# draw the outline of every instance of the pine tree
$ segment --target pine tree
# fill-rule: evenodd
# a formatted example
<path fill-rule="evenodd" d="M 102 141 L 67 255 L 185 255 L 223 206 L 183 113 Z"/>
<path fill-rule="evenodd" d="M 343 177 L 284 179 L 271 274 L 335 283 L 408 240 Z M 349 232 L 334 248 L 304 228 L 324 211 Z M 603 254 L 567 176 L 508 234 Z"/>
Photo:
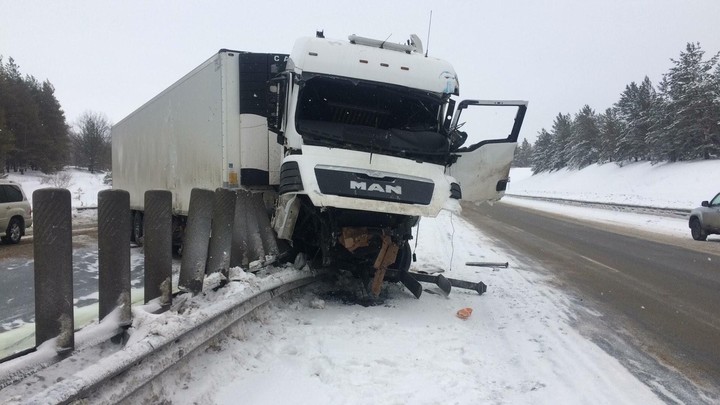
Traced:
<path fill-rule="evenodd" d="M 54 94 L 55 89 L 51 83 L 46 80 L 42 85 L 40 91 L 36 93 L 36 100 L 38 104 L 41 124 L 42 128 L 39 139 L 36 141 L 34 153 L 42 163 L 38 163 L 39 168 L 44 172 L 53 172 L 61 169 L 68 160 L 69 144 L 69 129 L 66 123 L 64 114 Z"/>
<path fill-rule="evenodd" d="M 22 77 L 18 66 L 11 57 L 6 65 L 0 57 L 0 112 L 4 124 L 0 128 L 0 160 L 8 170 L 22 170 L 28 168 L 39 169 L 45 172 L 53 172 L 61 168 L 67 159 L 68 131 L 64 115 L 55 96 L 52 84 L 48 81 L 41 83 L 32 76 Z"/>
<path fill-rule="evenodd" d="M 531 144 L 526 140 L 528 139 L 524 139 L 520 146 L 516 148 L 514 157 L 513 162 L 513 167 L 530 167 L 532 158 L 532 148 Z"/>
<path fill-rule="evenodd" d="M 707 159 L 720 157 L 720 90 L 713 70 L 717 65 L 720 54 L 716 54 L 708 60 L 703 60 L 704 52 L 698 43 L 688 43 L 685 52 L 681 52 L 679 59 L 671 59 L 674 65 L 664 76 L 661 91 L 666 101 L 664 115 L 667 119 L 659 132 L 665 140 L 674 144 L 669 160 Z"/>
<path fill-rule="evenodd" d="M 538 134 L 538 138 L 532 148 L 532 153 L 531 164 L 533 174 L 552 170 L 552 151 L 554 142 L 553 135 L 543 128 Z"/>
<path fill-rule="evenodd" d="M 41 132 L 41 125 L 39 115 L 39 109 L 33 98 L 32 77 L 23 79 L 18 66 L 10 57 L 8 63 L 3 65 L 3 70 L 5 85 L 5 90 L 0 99 L 0 106 L 5 112 L 6 128 L 15 136 L 15 144 L 7 159 L 7 166 L 15 171 L 24 169 L 32 166 L 31 157 L 29 151 L 37 133 Z"/>
<path fill-rule="evenodd" d="M 605 163 L 615 161 L 617 160 L 616 152 L 618 145 L 618 141 L 623 131 L 622 122 L 618 117 L 617 110 L 612 108 L 607 108 L 606 111 L 598 116 L 598 127 L 600 135 L 600 150 L 598 158 L 600 163 Z"/>
<path fill-rule="evenodd" d="M 652 112 L 657 99 L 656 93 L 649 78 L 646 76 L 640 86 L 633 82 L 627 86 L 620 99 L 616 104 L 618 115 L 624 123 L 623 127 L 623 131 L 618 141 L 618 146 L 615 153 L 619 161 L 630 160 L 638 161 L 646 159 L 648 154 L 648 149 L 646 143 L 646 138 L 650 130 L 652 123 Z"/>
<path fill-rule="evenodd" d="M 9 93 L 9 86 L 2 58 L 0 56 L 0 173 L 6 172 L 6 166 L 9 153 L 14 149 L 15 137 L 7 124 L 5 109 L 4 105 Z"/>
<path fill-rule="evenodd" d="M 568 151 L 568 167 L 576 169 L 580 169 L 598 162 L 600 154 L 600 133 L 595 112 L 589 105 L 585 105 L 578 114 L 577 113 L 573 122 L 573 128 Z"/>
<path fill-rule="evenodd" d="M 550 148 L 551 170 L 558 170 L 568 166 L 570 148 L 573 129 L 572 127 L 573 123 L 570 114 L 564 115 L 560 112 L 553 123 L 552 134 L 552 144 Z"/>

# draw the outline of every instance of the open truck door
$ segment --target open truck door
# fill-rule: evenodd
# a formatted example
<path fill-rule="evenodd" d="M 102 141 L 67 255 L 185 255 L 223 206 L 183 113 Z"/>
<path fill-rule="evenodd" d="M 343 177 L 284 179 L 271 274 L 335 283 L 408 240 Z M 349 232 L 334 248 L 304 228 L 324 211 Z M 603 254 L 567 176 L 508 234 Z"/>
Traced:
<path fill-rule="evenodd" d="M 458 106 L 453 116 L 450 126 L 460 137 L 467 138 L 454 153 L 458 160 L 449 167 L 449 174 L 457 180 L 461 188 L 462 200 L 476 202 L 500 200 L 509 182 L 509 171 L 513 159 L 518 137 L 526 111 L 528 102 L 516 100 L 463 100 Z"/>

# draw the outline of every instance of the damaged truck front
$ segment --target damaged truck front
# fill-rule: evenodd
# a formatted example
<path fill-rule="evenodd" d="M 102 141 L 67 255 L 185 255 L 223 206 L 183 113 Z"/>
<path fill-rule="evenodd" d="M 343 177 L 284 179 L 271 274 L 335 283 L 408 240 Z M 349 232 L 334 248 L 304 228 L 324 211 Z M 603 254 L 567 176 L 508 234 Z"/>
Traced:
<path fill-rule="evenodd" d="M 348 42 L 317 38 L 302 38 L 296 42 L 284 72 L 270 81 L 268 129 L 276 134 L 285 151 L 280 173 L 279 198 L 274 220 L 274 228 L 280 238 L 291 242 L 295 250 L 316 259 L 324 265 L 336 265 L 354 270 L 362 277 L 373 278 L 373 292 L 377 293 L 383 279 L 402 280 L 411 263 L 411 229 L 421 217 L 436 217 L 442 209 L 457 209 L 459 200 L 492 201 L 499 199 L 505 190 L 515 147 L 527 104 L 523 101 L 464 101 L 457 104 L 453 96 L 459 95 L 458 79 L 452 66 L 445 61 L 424 55 L 419 39 L 414 35 L 407 44 L 393 44 L 350 35 Z M 512 114 L 508 127 L 497 131 L 495 123 L 480 122 L 478 131 L 492 131 L 476 143 L 460 121 L 461 113 L 477 108 L 501 109 Z"/>

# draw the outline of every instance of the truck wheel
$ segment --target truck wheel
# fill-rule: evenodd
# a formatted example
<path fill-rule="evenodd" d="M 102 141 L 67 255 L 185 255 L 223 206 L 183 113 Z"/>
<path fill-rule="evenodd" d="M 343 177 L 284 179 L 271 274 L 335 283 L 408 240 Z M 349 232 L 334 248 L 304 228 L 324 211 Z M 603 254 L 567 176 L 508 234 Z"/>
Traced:
<path fill-rule="evenodd" d="M 693 218 L 692 220 L 691 218 L 690 224 L 691 234 L 694 240 L 700 241 L 704 241 L 707 239 L 707 235 L 703 230 L 699 220 L 697 218 Z"/>
<path fill-rule="evenodd" d="M 22 235 L 22 228 L 21 223 L 17 218 L 13 218 L 8 225 L 6 232 L 6 235 L 1 239 L 6 243 L 11 244 L 15 244 L 19 243 Z"/>
<path fill-rule="evenodd" d="M 132 233 L 131 238 L 133 242 L 135 242 L 139 246 L 143 246 L 143 238 L 144 234 L 143 225 L 143 213 L 138 211 L 134 215 L 132 225 Z"/>

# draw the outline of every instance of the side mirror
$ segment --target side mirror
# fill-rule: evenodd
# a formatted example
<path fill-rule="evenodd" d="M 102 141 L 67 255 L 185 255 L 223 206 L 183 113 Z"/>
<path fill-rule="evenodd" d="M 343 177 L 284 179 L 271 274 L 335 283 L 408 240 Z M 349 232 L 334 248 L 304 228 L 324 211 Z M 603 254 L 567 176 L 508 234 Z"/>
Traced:
<path fill-rule="evenodd" d="M 702 201 L 701 206 L 704 207 L 709 207 L 709 202 L 707 201 Z"/>

